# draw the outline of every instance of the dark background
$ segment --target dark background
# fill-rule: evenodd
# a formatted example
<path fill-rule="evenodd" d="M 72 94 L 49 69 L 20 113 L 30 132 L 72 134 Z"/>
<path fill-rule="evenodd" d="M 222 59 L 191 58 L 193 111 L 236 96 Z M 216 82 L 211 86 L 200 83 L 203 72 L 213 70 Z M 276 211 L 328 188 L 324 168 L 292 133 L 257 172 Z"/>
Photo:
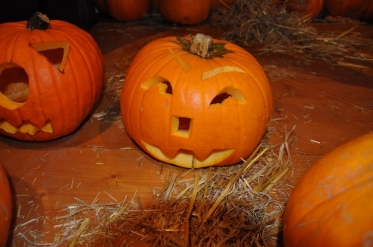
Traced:
<path fill-rule="evenodd" d="M 52 20 L 58 19 L 66 21 L 76 25 L 84 29 L 90 28 L 98 19 L 98 14 L 95 8 L 93 0 L 0 0 L 0 23 L 24 20 L 28 20 L 29 18 L 34 12 L 39 11 L 48 16 Z"/>

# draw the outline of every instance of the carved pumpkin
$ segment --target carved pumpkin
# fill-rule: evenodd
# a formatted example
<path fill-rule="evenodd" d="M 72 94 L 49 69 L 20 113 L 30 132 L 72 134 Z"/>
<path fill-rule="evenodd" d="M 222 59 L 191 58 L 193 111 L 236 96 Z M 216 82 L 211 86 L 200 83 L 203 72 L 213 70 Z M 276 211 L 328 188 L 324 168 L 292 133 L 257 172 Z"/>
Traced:
<path fill-rule="evenodd" d="M 360 246 L 373 246 L 373 240 L 373 132 L 353 140 L 339 147 L 325 155 L 316 162 L 312 166 L 302 177 L 292 192 L 284 213 L 284 247 L 301 246 L 337 246 L 341 247 Z"/>
<path fill-rule="evenodd" d="M 28 30 L 26 21 L 0 24 L 0 133 L 22 140 L 34 140 L 41 141 L 54 139 L 68 134 L 75 130 L 88 115 L 99 96 L 103 79 L 103 58 L 101 52 L 93 39 L 88 33 L 73 25 L 62 21 L 51 21 L 49 26 L 49 20 L 39 13 L 38 18 L 42 16 L 46 21 L 35 20 L 28 22 L 30 29 L 39 22 L 46 26 L 46 30 Z"/>
<path fill-rule="evenodd" d="M 371 0 L 325 0 L 325 7 L 328 11 L 330 15 L 335 16 L 339 16 L 346 17 L 363 20 L 366 21 L 373 21 L 373 1 Z"/>
<path fill-rule="evenodd" d="M 159 6 L 161 14 L 165 20 L 169 21 L 174 23 L 188 25 L 193 25 L 201 22 L 207 19 L 210 11 L 210 0 L 192 0 L 194 1 L 188 0 L 159 0 Z"/>
<path fill-rule="evenodd" d="M 235 164 L 248 156 L 257 145 L 265 133 L 272 110 L 272 94 L 267 78 L 262 68 L 251 54 L 239 47 L 226 41 L 212 40 L 211 37 L 199 34 L 189 39 L 168 37 L 149 42 L 135 57 L 128 71 L 121 95 L 121 112 L 126 131 L 140 147 L 158 160 L 184 167 L 201 167 L 219 165 Z"/>
<path fill-rule="evenodd" d="M 11 218 L 11 214 L 12 202 L 10 189 L 8 180 L 7 175 L 1 163 L 0 164 L 0 217 L 0 246 L 6 246 Z"/>

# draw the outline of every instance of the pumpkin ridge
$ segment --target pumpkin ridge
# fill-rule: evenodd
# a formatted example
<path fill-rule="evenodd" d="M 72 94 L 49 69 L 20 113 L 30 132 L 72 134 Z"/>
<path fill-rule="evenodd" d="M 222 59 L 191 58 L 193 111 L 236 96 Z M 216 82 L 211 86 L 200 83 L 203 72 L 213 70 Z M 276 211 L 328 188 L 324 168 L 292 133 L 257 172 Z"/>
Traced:
<path fill-rule="evenodd" d="M 342 206 L 346 205 L 350 206 L 357 202 L 357 198 L 369 198 L 365 195 L 373 195 L 373 192 L 363 188 L 368 187 L 373 187 L 373 182 L 372 177 L 370 177 L 356 185 L 352 186 L 340 193 L 339 193 L 331 198 L 316 205 L 310 210 L 308 210 L 306 214 L 299 218 L 297 222 L 294 222 L 291 231 L 293 232 L 300 228 L 308 223 L 317 222 L 318 227 L 313 233 L 313 235 L 317 235 L 321 231 L 323 231 L 323 229 L 319 227 L 325 225 L 328 221 L 333 220 L 334 215 L 335 211 L 340 211 Z M 320 214 L 320 211 L 324 210 L 319 208 L 324 208 L 328 210 L 328 214 L 319 221 L 313 220 L 304 222 L 306 218 L 311 216 L 313 219 L 315 214 Z M 311 243 L 313 238 L 314 237 L 310 236 L 306 239 L 302 239 L 302 247 L 305 241 Z M 335 207 L 329 207 L 330 204 Z M 341 203 L 336 204 L 339 200 Z"/>

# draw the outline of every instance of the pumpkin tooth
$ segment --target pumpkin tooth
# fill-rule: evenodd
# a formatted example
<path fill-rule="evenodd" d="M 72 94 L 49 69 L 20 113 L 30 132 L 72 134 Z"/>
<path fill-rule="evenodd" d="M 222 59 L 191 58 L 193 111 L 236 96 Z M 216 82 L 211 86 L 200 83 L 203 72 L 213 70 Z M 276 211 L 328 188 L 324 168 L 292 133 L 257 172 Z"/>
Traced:
<path fill-rule="evenodd" d="M 13 134 L 15 134 L 18 130 L 17 128 L 12 125 L 8 122 L 7 121 L 4 121 L 0 122 L 0 129 L 2 129 L 8 133 Z"/>
<path fill-rule="evenodd" d="M 210 166 L 217 164 L 231 155 L 234 151 L 234 149 L 226 149 L 228 150 L 213 151 L 206 159 L 202 160 L 200 160 L 196 157 L 194 160 L 193 165 L 194 163 L 194 168 L 198 168 Z"/>
<path fill-rule="evenodd" d="M 48 122 L 40 129 L 43 131 L 48 133 L 52 133 L 54 132 L 52 124 L 49 122 Z"/>
<path fill-rule="evenodd" d="M 26 123 L 22 125 L 19 129 L 13 126 L 13 125 L 6 121 L 2 121 L 1 123 L 0 121 L 0 129 L 2 129 L 8 133 L 13 134 L 17 133 L 18 132 L 25 133 L 31 135 L 35 135 L 39 130 L 50 133 L 53 133 L 53 127 L 51 123 L 49 122 L 47 123 L 40 129 L 32 124 L 30 123 Z"/>
<path fill-rule="evenodd" d="M 35 135 L 39 130 L 40 129 L 35 126 L 29 123 L 25 123 L 27 124 L 23 124 L 19 129 L 19 132 L 26 133 L 31 135 Z"/>
<path fill-rule="evenodd" d="M 203 161 L 207 159 L 212 152 L 212 150 L 206 151 L 208 150 L 197 150 L 199 151 L 194 151 L 194 153 L 196 157 L 199 161 Z"/>

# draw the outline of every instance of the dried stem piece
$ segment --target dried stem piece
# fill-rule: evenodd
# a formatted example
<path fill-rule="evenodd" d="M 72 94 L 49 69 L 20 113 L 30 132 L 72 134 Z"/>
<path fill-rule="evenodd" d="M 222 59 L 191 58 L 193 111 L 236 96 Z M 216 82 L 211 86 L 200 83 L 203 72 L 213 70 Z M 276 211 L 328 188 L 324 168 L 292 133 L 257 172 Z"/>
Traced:
<path fill-rule="evenodd" d="M 35 12 L 30 18 L 27 23 L 26 25 L 29 30 L 39 29 L 40 30 L 45 30 L 49 27 L 50 23 L 49 18 L 45 15 L 40 12 Z"/>
<path fill-rule="evenodd" d="M 199 56 L 206 59 L 210 59 L 216 57 L 222 57 L 226 54 L 228 53 L 232 53 L 233 52 L 225 48 L 225 43 L 214 43 L 212 37 L 210 36 L 198 33 L 197 35 L 191 37 L 190 40 L 181 37 L 177 37 L 177 41 L 174 43 L 176 43 L 182 47 L 182 49 L 186 51 Z"/>

